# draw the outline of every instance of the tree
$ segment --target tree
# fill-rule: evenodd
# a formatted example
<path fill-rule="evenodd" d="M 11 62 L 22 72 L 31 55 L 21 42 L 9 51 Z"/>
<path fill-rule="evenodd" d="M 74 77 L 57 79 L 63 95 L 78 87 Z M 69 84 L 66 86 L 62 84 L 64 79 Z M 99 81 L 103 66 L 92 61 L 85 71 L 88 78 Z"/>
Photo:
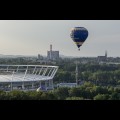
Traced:
<path fill-rule="evenodd" d="M 23 91 L 14 90 L 12 91 L 8 93 L 7 92 L 7 96 L 9 96 L 9 100 L 26 100 L 28 98 L 26 93 Z"/>
<path fill-rule="evenodd" d="M 120 100 L 120 93 L 115 92 L 114 91 L 111 95 L 110 99 L 113 100 Z"/>
<path fill-rule="evenodd" d="M 67 98 L 68 96 L 69 98 L 69 95 L 68 90 L 71 88 L 65 87 L 61 87 L 57 89 L 56 89 L 53 94 L 54 94 L 57 99 L 59 100 L 63 100 Z"/>
<path fill-rule="evenodd" d="M 1 90 L 0 91 L 0 100 L 7 100 L 8 97 L 6 96 L 6 92 L 5 92 Z"/>
<path fill-rule="evenodd" d="M 84 98 L 82 97 L 67 97 L 66 100 L 84 100 Z"/>
<path fill-rule="evenodd" d="M 107 94 L 99 94 L 95 96 L 94 99 L 95 100 L 107 100 L 111 97 Z"/>

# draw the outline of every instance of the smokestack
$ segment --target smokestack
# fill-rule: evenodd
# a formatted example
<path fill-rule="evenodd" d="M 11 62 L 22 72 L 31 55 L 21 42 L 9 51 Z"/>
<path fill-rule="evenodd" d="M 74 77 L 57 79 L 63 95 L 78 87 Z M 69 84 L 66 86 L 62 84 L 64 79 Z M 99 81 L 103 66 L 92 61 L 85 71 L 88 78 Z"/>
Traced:
<path fill-rule="evenodd" d="M 52 51 L 52 43 L 50 46 L 50 51 Z"/>

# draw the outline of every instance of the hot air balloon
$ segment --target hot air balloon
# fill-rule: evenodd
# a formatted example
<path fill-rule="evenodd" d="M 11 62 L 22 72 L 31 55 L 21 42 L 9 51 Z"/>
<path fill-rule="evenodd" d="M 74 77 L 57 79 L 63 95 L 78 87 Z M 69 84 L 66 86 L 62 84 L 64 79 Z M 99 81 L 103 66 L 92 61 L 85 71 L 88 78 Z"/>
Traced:
<path fill-rule="evenodd" d="M 82 27 L 75 27 L 71 30 L 71 34 L 70 35 L 73 41 L 74 41 L 78 48 L 79 51 L 80 49 L 80 48 L 87 38 L 88 36 L 88 30 L 86 28 Z"/>

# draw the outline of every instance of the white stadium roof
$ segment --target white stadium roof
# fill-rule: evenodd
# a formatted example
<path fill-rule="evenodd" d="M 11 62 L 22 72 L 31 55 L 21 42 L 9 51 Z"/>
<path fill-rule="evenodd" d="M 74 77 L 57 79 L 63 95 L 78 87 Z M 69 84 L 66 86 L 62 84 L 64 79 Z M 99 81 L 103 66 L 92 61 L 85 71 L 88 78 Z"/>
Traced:
<path fill-rule="evenodd" d="M 44 81 L 53 79 L 53 78 L 55 75 L 58 69 L 58 66 L 54 66 L 42 65 L 0 65 L 0 83 L 18 82 L 25 82 L 40 81 Z"/>

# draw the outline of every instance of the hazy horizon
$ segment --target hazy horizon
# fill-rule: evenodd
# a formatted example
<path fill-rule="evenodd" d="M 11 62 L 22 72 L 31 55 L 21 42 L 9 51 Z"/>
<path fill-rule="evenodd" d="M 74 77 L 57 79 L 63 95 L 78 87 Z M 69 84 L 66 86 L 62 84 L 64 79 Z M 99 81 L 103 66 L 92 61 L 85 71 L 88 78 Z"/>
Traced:
<path fill-rule="evenodd" d="M 49 49 L 50 44 L 54 45 L 53 46 L 53 50 L 59 50 L 59 51 L 61 55 L 77 57 L 89 57 L 104 56 L 106 49 L 108 53 L 108 57 L 120 57 L 119 50 L 120 52 L 120 46 L 119 48 L 120 40 L 120 20 L 0 20 L 0 54 L 7 55 L 32 55 L 36 56 L 39 54 L 44 55 L 46 56 Z M 80 52 L 70 37 L 70 34 L 71 28 L 75 27 L 78 26 L 84 27 L 89 31 L 89 35 L 87 39 L 81 48 Z"/>

